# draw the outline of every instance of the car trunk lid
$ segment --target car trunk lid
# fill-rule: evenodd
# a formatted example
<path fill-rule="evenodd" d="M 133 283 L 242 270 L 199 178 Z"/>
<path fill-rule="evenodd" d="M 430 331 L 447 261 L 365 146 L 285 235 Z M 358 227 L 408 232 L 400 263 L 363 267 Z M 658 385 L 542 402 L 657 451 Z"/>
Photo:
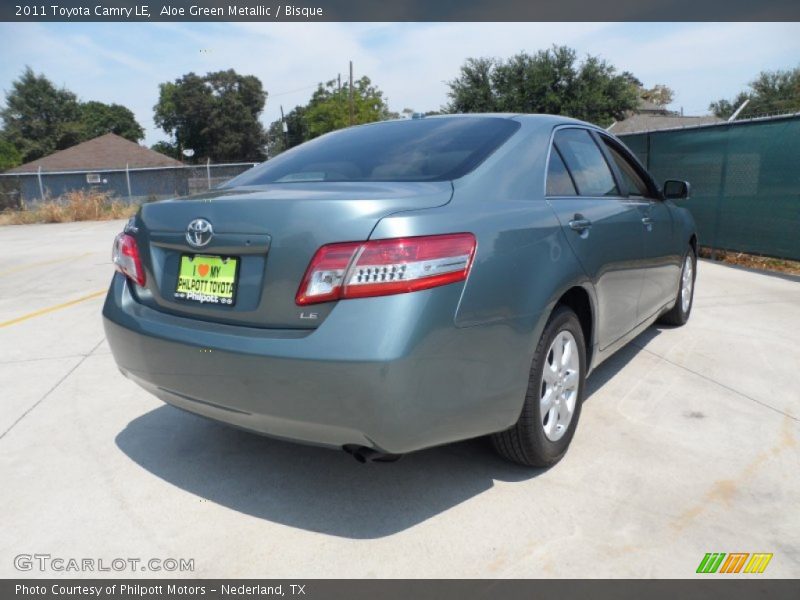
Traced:
<path fill-rule="evenodd" d="M 395 212 L 440 206 L 449 202 L 452 192 L 451 182 L 375 183 L 314 182 L 283 184 L 221 190 L 181 199 L 145 204 L 136 219 L 136 235 L 147 276 L 146 287 L 136 289 L 139 301 L 157 310 L 208 321 L 263 328 L 314 328 L 323 321 L 335 303 L 315 305 L 312 310 L 295 305 L 295 295 L 311 258 L 319 247 L 329 243 L 366 240 L 380 219 Z M 238 272 L 233 304 L 202 303 L 175 296 L 182 257 L 198 255 L 236 259 Z M 199 249 L 187 241 L 187 226 L 198 218 L 207 221 L 214 228 L 210 241 Z M 194 258 L 193 263 L 202 264 L 204 259 Z"/>

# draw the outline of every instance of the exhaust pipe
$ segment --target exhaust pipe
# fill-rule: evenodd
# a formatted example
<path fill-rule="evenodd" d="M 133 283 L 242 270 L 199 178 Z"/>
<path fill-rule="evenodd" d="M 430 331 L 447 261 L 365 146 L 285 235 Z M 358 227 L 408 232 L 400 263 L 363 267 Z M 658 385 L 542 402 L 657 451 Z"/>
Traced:
<path fill-rule="evenodd" d="M 354 457 L 358 462 L 363 464 L 369 462 L 397 462 L 403 455 L 384 453 L 364 446 L 350 445 L 343 446 L 343 450 Z"/>

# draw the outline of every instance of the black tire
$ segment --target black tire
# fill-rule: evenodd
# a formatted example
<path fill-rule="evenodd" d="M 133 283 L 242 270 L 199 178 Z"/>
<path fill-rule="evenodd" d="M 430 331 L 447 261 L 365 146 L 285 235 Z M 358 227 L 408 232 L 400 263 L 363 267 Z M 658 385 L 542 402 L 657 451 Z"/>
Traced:
<path fill-rule="evenodd" d="M 586 346 L 581 325 L 576 314 L 567 306 L 557 306 L 547 323 L 535 350 L 529 375 L 528 386 L 522 412 L 516 424 L 509 429 L 492 435 L 492 442 L 496 451 L 506 459 L 525 466 L 538 467 L 549 467 L 558 462 L 565 454 L 573 437 L 579 418 L 584 394 L 586 371 Z M 553 442 L 545 435 L 540 407 L 543 369 L 548 358 L 550 348 L 557 335 L 564 330 L 571 333 L 577 345 L 579 366 L 577 399 L 571 420 L 561 438 Z"/>
<path fill-rule="evenodd" d="M 678 289 L 676 293 L 675 306 L 659 318 L 659 323 L 675 326 L 682 326 L 687 322 L 690 316 L 693 305 L 693 298 L 694 294 L 697 269 L 697 258 L 693 248 L 690 244 L 682 262 L 681 273 L 678 283 Z M 685 311 L 681 300 L 682 284 L 687 258 L 691 259 L 692 271 L 692 285 L 688 307 Z"/>

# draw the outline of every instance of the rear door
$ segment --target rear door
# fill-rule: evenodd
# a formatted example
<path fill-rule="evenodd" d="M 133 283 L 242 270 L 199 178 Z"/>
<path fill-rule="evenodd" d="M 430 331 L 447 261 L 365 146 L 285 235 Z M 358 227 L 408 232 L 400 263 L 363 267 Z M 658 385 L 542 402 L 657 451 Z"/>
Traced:
<path fill-rule="evenodd" d="M 644 237 L 638 203 L 624 196 L 612 171 L 597 142 L 587 129 L 576 127 L 566 127 L 555 130 L 548 164 L 547 187 L 548 202 L 556 213 L 568 242 L 594 284 L 597 298 L 597 339 L 602 350 L 638 325 L 638 302 L 642 287 L 643 273 L 641 259 L 644 242 Z"/>
<path fill-rule="evenodd" d="M 680 274 L 681 258 L 675 250 L 681 246 L 674 241 L 675 232 L 671 213 L 665 202 L 659 198 L 658 190 L 652 180 L 622 144 L 603 134 L 597 134 L 602 141 L 610 163 L 614 166 L 624 192 L 631 201 L 638 204 L 644 235 L 644 249 L 643 256 L 645 270 L 642 289 L 638 309 L 640 321 L 653 316 L 663 308 L 664 304 L 675 298 Z"/>

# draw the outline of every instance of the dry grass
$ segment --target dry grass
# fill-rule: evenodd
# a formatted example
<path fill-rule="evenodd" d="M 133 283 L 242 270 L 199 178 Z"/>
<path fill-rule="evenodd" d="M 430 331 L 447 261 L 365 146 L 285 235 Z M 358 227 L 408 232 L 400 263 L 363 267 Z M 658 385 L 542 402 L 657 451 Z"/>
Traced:
<path fill-rule="evenodd" d="M 795 275 L 800 275 L 800 262 L 792 260 L 775 258 L 749 254 L 740 252 L 717 250 L 712 254 L 712 249 L 701 247 L 699 253 L 700 257 L 705 258 L 712 258 L 717 261 L 754 269 L 779 272 Z"/>
<path fill-rule="evenodd" d="M 109 193 L 78 190 L 66 194 L 56 199 L 50 200 L 37 204 L 32 209 L 8 210 L 0 213 L 0 225 L 13 225 L 37 223 L 56 223 L 80 221 L 98 221 L 127 218 L 135 213 L 139 206 L 114 199 Z"/>

